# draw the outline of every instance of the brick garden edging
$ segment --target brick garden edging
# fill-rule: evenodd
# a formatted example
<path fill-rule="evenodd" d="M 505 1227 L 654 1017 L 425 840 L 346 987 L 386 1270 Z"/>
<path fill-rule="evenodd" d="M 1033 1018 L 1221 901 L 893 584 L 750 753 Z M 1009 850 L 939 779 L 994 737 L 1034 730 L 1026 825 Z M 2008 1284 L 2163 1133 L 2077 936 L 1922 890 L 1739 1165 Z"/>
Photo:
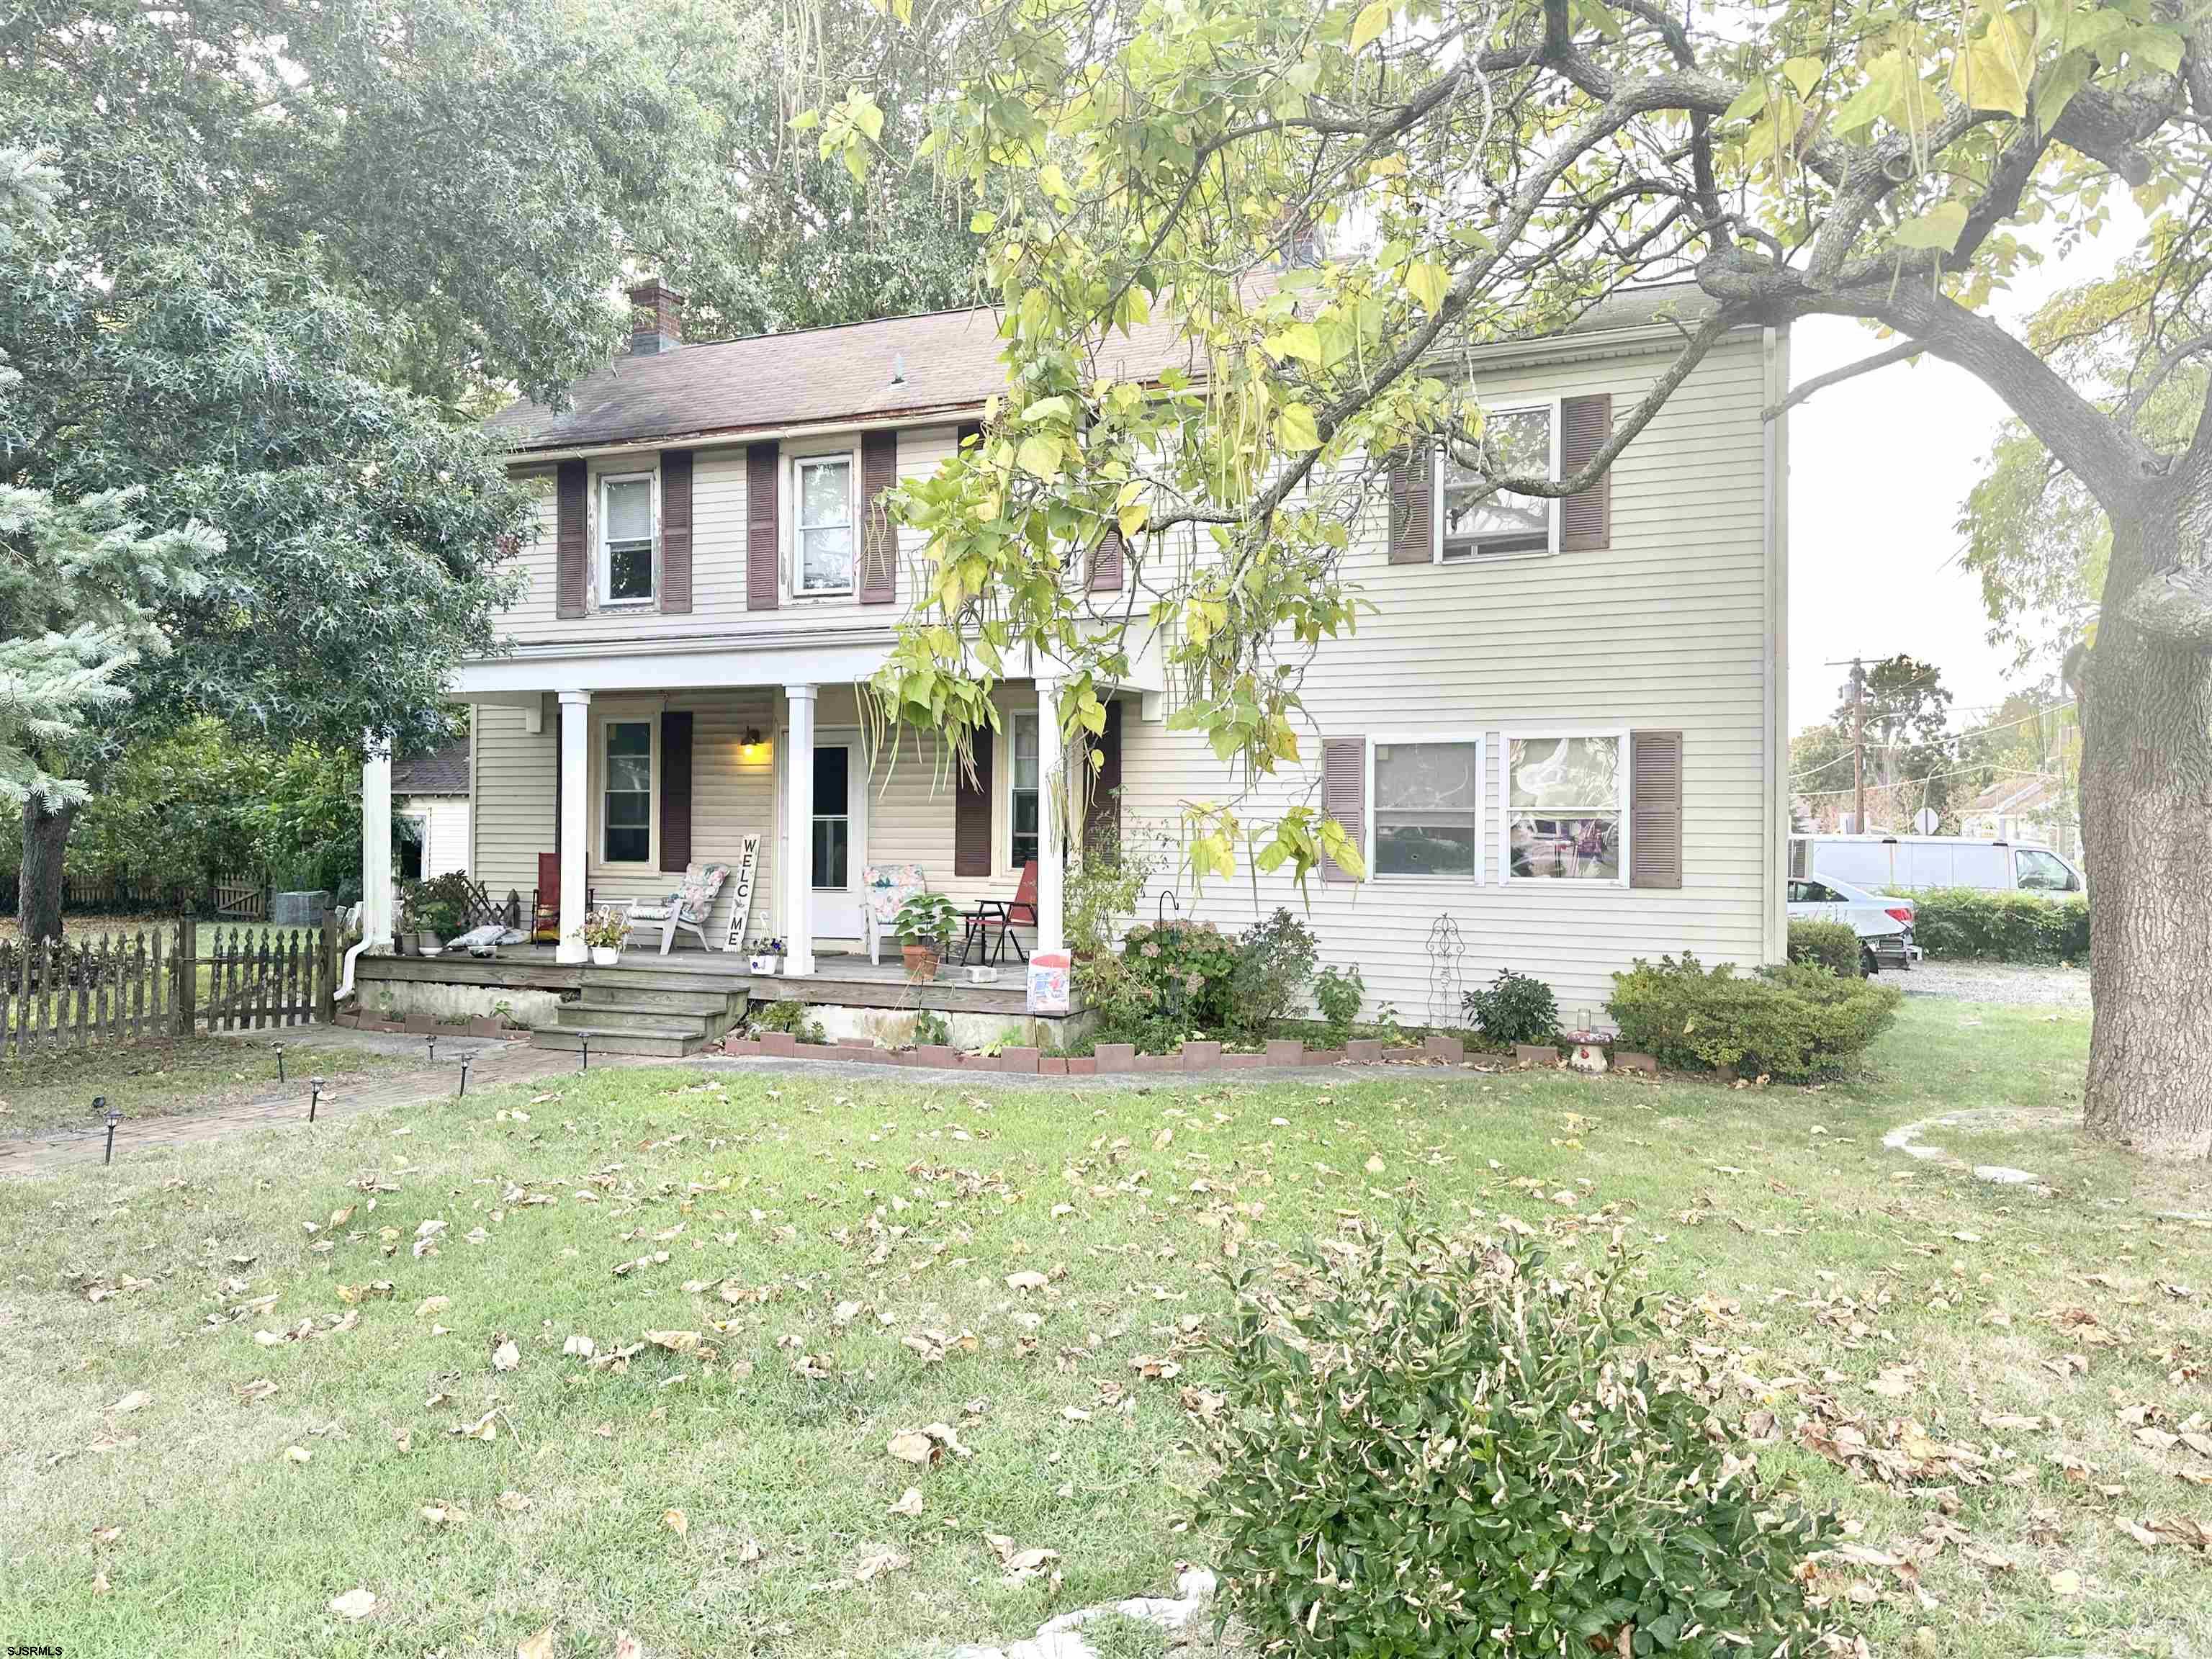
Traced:
<path fill-rule="evenodd" d="M 998 1054 L 965 1053 L 942 1044 L 897 1049 L 883 1048 L 859 1038 L 829 1044 L 800 1043 L 788 1032 L 767 1032 L 757 1037 L 729 1036 L 720 1044 L 720 1053 L 732 1057 L 820 1059 L 885 1066 L 1021 1075 L 1073 1076 L 1167 1073 L 1187 1074 L 1293 1066 L 1474 1064 L 1478 1059 L 1504 1060 L 1504 1055 L 1473 1055 L 1449 1037 L 1430 1033 L 1420 1046 L 1389 1048 L 1378 1039 L 1352 1040 L 1342 1049 L 1316 1049 L 1297 1040 L 1268 1040 L 1263 1053 L 1224 1052 L 1218 1042 L 1193 1041 L 1171 1055 L 1141 1054 L 1127 1043 L 1098 1043 L 1092 1056 L 1048 1056 L 1028 1047 L 1006 1048 Z M 1514 1059 L 1521 1066 L 1559 1066 L 1560 1051 L 1521 1045 Z M 1656 1073 L 1656 1062 L 1650 1055 L 1616 1050 L 1612 1056 L 1613 1069 Z"/>

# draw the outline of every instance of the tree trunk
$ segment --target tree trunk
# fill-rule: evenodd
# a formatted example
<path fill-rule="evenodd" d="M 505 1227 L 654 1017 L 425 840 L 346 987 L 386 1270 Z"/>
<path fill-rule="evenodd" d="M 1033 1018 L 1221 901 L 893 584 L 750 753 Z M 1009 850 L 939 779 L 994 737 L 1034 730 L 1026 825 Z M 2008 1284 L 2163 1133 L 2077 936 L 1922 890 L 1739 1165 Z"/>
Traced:
<path fill-rule="evenodd" d="M 2083 674 L 2081 811 L 2092 902 L 2091 941 L 2094 1016 L 2084 1112 L 2088 1132 L 2159 1158 L 2205 1158 L 2212 1151 L 2212 651 L 2151 635 L 2108 602 Z M 2212 476 L 2147 491 L 2141 518 L 2113 517 L 2112 558 L 2105 592 L 2113 599 L 2133 592 L 2148 574 L 2200 565 Z"/>
<path fill-rule="evenodd" d="M 63 938 L 64 857 L 76 808 L 73 804 L 51 811 L 34 799 L 26 802 L 22 812 L 22 846 L 19 877 L 19 933 L 24 941 Z"/>

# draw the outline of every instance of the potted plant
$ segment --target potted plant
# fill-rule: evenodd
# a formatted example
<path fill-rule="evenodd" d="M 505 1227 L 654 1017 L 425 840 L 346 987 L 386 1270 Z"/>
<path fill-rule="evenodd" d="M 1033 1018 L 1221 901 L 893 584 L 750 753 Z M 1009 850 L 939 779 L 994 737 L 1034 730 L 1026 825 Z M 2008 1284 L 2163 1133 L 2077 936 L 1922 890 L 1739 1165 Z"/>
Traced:
<path fill-rule="evenodd" d="M 771 936 L 756 941 L 753 945 L 749 965 L 750 973 L 765 976 L 781 975 L 786 950 L 785 942 L 779 937 Z"/>
<path fill-rule="evenodd" d="M 626 910 L 611 907 L 600 907 L 587 912 L 578 933 L 588 950 L 593 965 L 612 967 L 619 961 L 620 951 L 631 928 Z"/>
<path fill-rule="evenodd" d="M 933 979 L 944 956 L 948 952 L 951 934 L 959 918 L 951 901 L 941 894 L 923 891 L 908 898 L 893 921 L 893 930 L 903 939 L 902 957 L 908 978 L 919 981 Z"/>

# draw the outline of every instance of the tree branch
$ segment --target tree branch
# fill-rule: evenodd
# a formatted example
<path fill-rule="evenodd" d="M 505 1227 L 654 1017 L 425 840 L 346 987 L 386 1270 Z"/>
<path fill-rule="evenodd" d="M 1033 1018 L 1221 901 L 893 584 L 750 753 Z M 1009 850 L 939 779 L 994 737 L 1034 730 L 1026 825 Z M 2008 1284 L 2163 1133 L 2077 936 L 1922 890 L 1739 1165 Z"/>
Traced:
<path fill-rule="evenodd" d="M 1929 349 L 1922 341 L 1908 339 L 1848 366 L 1818 375 L 1791 390 L 1781 401 L 1767 407 L 1763 412 L 1762 419 L 1770 422 L 1824 388 L 1924 354 Z"/>
<path fill-rule="evenodd" d="M 2119 406 L 2116 415 L 2123 422 L 2131 423 L 2159 386 L 2186 360 L 2212 349 L 2212 332 L 2206 332 L 2185 342 L 2166 353 L 2138 387 L 2130 393 Z"/>

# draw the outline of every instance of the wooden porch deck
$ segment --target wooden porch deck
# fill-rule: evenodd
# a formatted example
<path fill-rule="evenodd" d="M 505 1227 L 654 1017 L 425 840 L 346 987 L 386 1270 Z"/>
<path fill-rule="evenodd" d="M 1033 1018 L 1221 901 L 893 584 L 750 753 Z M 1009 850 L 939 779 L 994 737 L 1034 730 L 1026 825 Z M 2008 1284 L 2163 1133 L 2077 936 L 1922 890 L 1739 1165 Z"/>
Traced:
<path fill-rule="evenodd" d="M 919 985 L 910 982 L 896 957 L 872 964 L 863 951 L 837 956 L 817 951 L 816 973 L 806 977 L 751 976 L 747 958 L 738 953 L 678 948 L 664 957 L 654 951 L 624 951 L 616 969 L 594 970 L 601 981 L 616 975 L 644 981 L 650 975 L 713 976 L 719 988 L 761 1001 L 796 1000 L 811 1004 L 882 1009 L 916 1009 L 1021 1017 L 1026 1011 L 1026 974 L 1010 954 L 994 985 L 971 986 L 959 981 L 957 967 L 948 967 L 940 981 Z M 587 963 L 561 963 L 551 944 L 502 946 L 495 958 L 487 961 L 463 954 L 433 957 L 362 957 L 356 965 L 356 979 L 364 988 L 374 983 L 426 983 L 510 989 L 581 990 Z"/>

